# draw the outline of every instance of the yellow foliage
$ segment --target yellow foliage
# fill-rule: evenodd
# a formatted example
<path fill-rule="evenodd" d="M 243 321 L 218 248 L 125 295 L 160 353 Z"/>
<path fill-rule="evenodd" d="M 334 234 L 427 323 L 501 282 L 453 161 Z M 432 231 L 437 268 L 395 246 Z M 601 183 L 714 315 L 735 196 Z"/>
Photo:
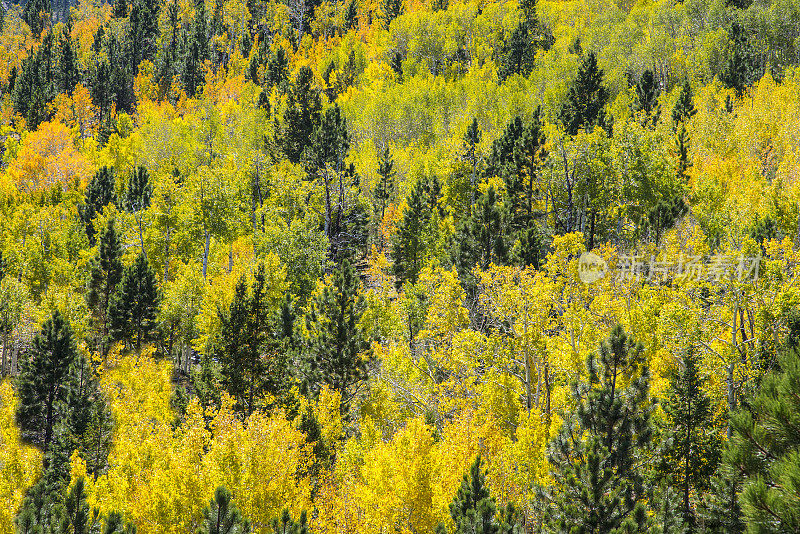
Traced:
<path fill-rule="evenodd" d="M 28 487 L 32 485 L 38 477 L 41 469 L 42 453 L 36 449 L 22 444 L 14 417 L 17 401 L 10 382 L 4 380 L 0 385 L 0 534 L 11 534 L 15 532 L 14 517 Z"/>
<path fill-rule="evenodd" d="M 92 167 L 90 162 L 82 153 L 77 150 L 69 128 L 59 122 L 45 122 L 40 125 L 39 129 L 26 135 L 23 139 L 16 157 L 9 166 L 8 174 L 19 191 L 27 193 L 49 190 L 56 185 L 63 188 L 78 187 L 92 175 Z"/>

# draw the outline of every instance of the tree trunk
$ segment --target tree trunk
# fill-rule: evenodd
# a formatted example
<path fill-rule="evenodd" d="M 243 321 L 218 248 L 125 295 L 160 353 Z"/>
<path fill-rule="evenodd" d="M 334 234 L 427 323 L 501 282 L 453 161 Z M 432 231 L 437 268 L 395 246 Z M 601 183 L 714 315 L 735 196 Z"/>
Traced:
<path fill-rule="evenodd" d="M 205 241 L 203 257 L 202 266 L 202 274 L 205 281 L 207 277 L 207 269 L 208 261 L 210 246 L 210 234 L 208 230 L 204 230 L 205 236 Z"/>

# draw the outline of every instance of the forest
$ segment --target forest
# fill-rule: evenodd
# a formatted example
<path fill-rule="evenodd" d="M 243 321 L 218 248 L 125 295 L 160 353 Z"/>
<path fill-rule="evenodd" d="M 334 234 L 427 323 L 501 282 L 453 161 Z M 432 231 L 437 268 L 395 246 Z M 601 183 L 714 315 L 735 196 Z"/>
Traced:
<path fill-rule="evenodd" d="M 112 0 L 14 0 L 0 5 L 0 534 L 627 534 L 800 533 L 800 0 Z"/>

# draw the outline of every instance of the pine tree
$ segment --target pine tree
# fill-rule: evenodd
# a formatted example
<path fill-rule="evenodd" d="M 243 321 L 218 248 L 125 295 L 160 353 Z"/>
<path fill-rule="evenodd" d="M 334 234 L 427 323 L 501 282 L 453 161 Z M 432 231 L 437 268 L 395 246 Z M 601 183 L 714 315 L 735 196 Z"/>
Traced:
<path fill-rule="evenodd" d="M 357 17 L 358 13 L 357 12 L 358 7 L 357 0 L 350 0 L 347 6 L 345 14 L 345 32 L 356 27 L 358 22 Z"/>
<path fill-rule="evenodd" d="M 268 62 L 264 79 L 264 83 L 265 87 L 270 88 L 276 87 L 280 92 L 284 92 L 288 81 L 288 60 L 284 49 L 280 46 L 275 53 L 271 55 Z"/>
<path fill-rule="evenodd" d="M 216 359 L 220 362 L 222 385 L 236 400 L 236 409 L 246 416 L 252 414 L 266 389 L 267 383 L 267 361 L 261 357 L 267 337 L 266 325 L 268 314 L 265 292 L 265 271 L 262 263 L 255 275 L 252 290 L 248 295 L 247 279 L 242 276 L 236 286 L 228 314 L 219 313 L 221 325 L 221 337 L 220 344 L 216 352 Z"/>
<path fill-rule="evenodd" d="M 112 13 L 113 18 L 123 18 L 127 17 L 128 13 L 128 5 L 127 0 L 114 0 L 113 4 Z"/>
<path fill-rule="evenodd" d="M 132 343 L 137 352 L 141 351 L 142 344 L 154 339 L 156 327 L 156 319 L 159 302 L 159 298 L 156 278 L 144 255 L 140 254 L 134 263 L 125 268 L 117 291 L 110 300 L 108 311 L 112 337 L 116 340 L 124 340 Z"/>
<path fill-rule="evenodd" d="M 292 519 L 288 509 L 283 509 L 280 519 L 276 518 L 273 521 L 273 528 L 274 534 L 310 534 L 307 523 L 307 515 L 305 510 L 302 511 L 299 518 L 296 522 Z"/>
<path fill-rule="evenodd" d="M 92 311 L 93 318 L 98 330 L 99 338 L 98 342 L 100 354 L 105 355 L 108 347 L 110 332 L 109 328 L 108 307 L 122 277 L 123 269 L 121 258 L 121 244 L 115 229 L 114 219 L 109 219 L 106 228 L 101 232 L 97 254 L 91 265 L 90 277 L 87 295 L 87 302 Z"/>
<path fill-rule="evenodd" d="M 481 469 L 481 459 L 480 454 L 472 464 L 468 473 L 464 475 L 461 485 L 449 507 L 451 516 L 455 526 L 454 534 L 504 534 L 495 517 L 497 510 L 494 498 L 490 496 L 490 491 L 485 479 L 485 474 Z"/>
<path fill-rule="evenodd" d="M 80 217 L 86 229 L 86 233 L 91 246 L 94 246 L 96 233 L 93 224 L 94 218 L 104 210 L 105 206 L 116 202 L 114 167 L 102 166 L 95 174 L 88 184 L 85 193 L 85 197 L 84 204 L 78 207 Z"/>
<path fill-rule="evenodd" d="M 470 216 L 461 222 L 458 229 L 455 240 L 457 244 L 454 253 L 454 262 L 462 279 L 469 287 L 474 282 L 472 272 L 476 265 L 483 269 L 487 269 L 491 263 L 500 265 L 507 264 L 509 248 L 507 232 L 508 228 L 508 210 L 496 193 L 494 187 L 490 187 L 487 192 L 479 197 Z"/>
<path fill-rule="evenodd" d="M 321 114 L 321 103 L 319 91 L 313 85 L 314 76 L 312 70 L 307 66 L 303 66 L 299 70 L 295 80 L 294 87 L 289 94 L 289 100 L 284 117 L 284 127 L 283 149 L 288 159 L 293 163 L 300 163 L 304 148 L 311 144 L 312 137 L 319 123 Z"/>
<path fill-rule="evenodd" d="M 668 477 L 672 486 L 680 489 L 682 502 L 681 511 L 684 521 L 691 529 L 696 523 L 689 497 L 704 491 L 719 462 L 721 443 L 714 430 L 710 399 L 704 391 L 705 380 L 700 374 L 698 367 L 698 358 L 691 348 L 683 357 L 683 369 L 674 372 L 670 380 L 670 386 L 663 406 L 666 417 L 667 433 L 667 441 L 661 456 L 661 465 L 659 470 Z"/>
<path fill-rule="evenodd" d="M 517 138 L 507 141 L 511 149 L 505 160 L 495 159 L 492 163 L 493 168 L 500 167 L 500 174 L 505 182 L 506 192 L 509 200 L 510 224 L 511 229 L 516 232 L 522 232 L 532 227 L 535 217 L 534 205 L 539 194 L 538 183 L 538 177 L 543 161 L 546 156 L 544 146 L 546 141 L 541 120 L 541 110 L 538 106 L 530 123 L 520 130 Z M 509 126 L 509 135 L 515 135 L 517 128 L 522 126 L 522 122 Z"/>
<path fill-rule="evenodd" d="M 658 121 L 660 113 L 660 107 L 658 103 L 658 98 L 660 94 L 660 88 L 655 79 L 653 72 L 649 69 L 644 71 L 636 85 L 636 92 L 637 96 L 636 109 L 644 114 L 644 124 L 648 126 L 654 127 Z"/>
<path fill-rule="evenodd" d="M 77 357 L 77 351 L 72 329 L 68 321 L 56 310 L 44 324 L 40 333 L 34 339 L 30 353 L 22 362 L 20 373 L 16 380 L 16 387 L 19 398 L 16 419 L 23 439 L 39 447 L 47 452 L 53 440 L 55 427 L 66 415 L 64 410 L 71 388 L 75 386 L 71 381 L 70 371 Z"/>
<path fill-rule="evenodd" d="M 346 259 L 333 274 L 331 284 L 324 287 L 323 291 L 316 296 L 310 311 L 306 318 L 310 339 L 310 345 L 307 360 L 307 375 L 308 385 L 315 394 L 324 384 L 341 393 L 341 412 L 346 415 L 349 411 L 350 402 L 357 394 L 367 375 L 367 362 L 364 356 L 370 347 L 365 333 L 359 324 L 365 308 L 364 299 L 360 292 L 360 283 L 353 268 Z"/>
<path fill-rule="evenodd" d="M 71 485 L 65 499 L 63 508 L 59 531 L 65 534 L 91 534 L 97 532 L 99 526 L 98 521 L 98 510 L 91 511 L 86 499 L 85 484 L 84 478 L 80 477 Z"/>
<path fill-rule="evenodd" d="M 184 66 L 182 74 L 184 88 L 189 96 L 195 96 L 204 79 L 202 67 L 205 60 L 208 59 L 208 40 L 205 5 L 204 0 L 196 0 L 195 15 L 191 26 L 190 35 L 187 36 L 188 40 L 184 57 Z"/>
<path fill-rule="evenodd" d="M 675 105 L 672 112 L 672 118 L 675 129 L 679 123 L 685 123 L 698 112 L 697 111 L 694 106 L 693 99 L 693 92 L 688 80 L 684 82 Z"/>
<path fill-rule="evenodd" d="M 103 531 L 103 534 L 136 534 L 137 529 L 135 525 L 129 522 L 124 524 L 122 514 L 117 511 L 111 511 L 105 518 Z"/>
<path fill-rule="evenodd" d="M 742 488 L 742 479 L 731 466 L 721 463 L 709 483 L 709 490 L 705 492 L 698 504 L 697 511 L 699 527 L 698 531 L 704 534 L 741 534 L 745 532 L 744 515 L 739 500 L 739 494 Z"/>
<path fill-rule="evenodd" d="M 740 97 L 747 86 L 759 78 L 756 65 L 755 53 L 745 30 L 739 23 L 733 22 L 729 33 L 730 47 L 724 69 L 720 75 L 720 80 L 728 87 L 735 90 Z"/>
<path fill-rule="evenodd" d="M 760 389 L 747 407 L 731 415 L 731 425 L 735 433 L 724 455 L 725 462 L 746 477 L 740 499 L 749 532 L 800 532 L 800 494 L 797 489 L 800 478 L 800 434 L 797 423 L 800 419 L 800 356 L 794 349 L 778 355 L 779 370 L 768 373 L 762 381 Z"/>
<path fill-rule="evenodd" d="M 393 197 L 395 189 L 395 181 L 396 173 L 394 169 L 394 161 L 387 145 L 380 157 L 377 171 L 380 178 L 373 191 L 373 195 L 376 201 L 376 205 L 375 210 L 379 224 L 383 222 L 385 210 L 391 198 Z"/>
<path fill-rule="evenodd" d="M 72 41 L 69 25 L 64 25 L 61 35 L 59 36 L 58 51 L 58 60 L 59 70 L 58 85 L 60 92 L 68 95 L 72 94 L 75 87 L 79 80 L 78 63 L 77 54 Z"/>
<path fill-rule="evenodd" d="M 567 419 L 547 450 L 556 493 L 552 503 L 551 527 L 557 532 L 604 533 L 614 534 L 644 528 L 647 514 L 643 502 L 645 496 L 644 475 L 638 461 L 650 448 L 653 433 L 650 416 L 652 408 L 649 398 L 649 371 L 643 359 L 643 347 L 629 339 L 621 327 L 616 325 L 607 342 L 601 343 L 599 355 L 592 353 L 587 360 L 589 383 L 573 383 L 573 395 L 577 408 L 573 416 Z"/>
<path fill-rule="evenodd" d="M 141 252 L 147 260 L 147 256 L 143 238 L 144 234 L 144 212 L 150 205 L 153 190 L 150 182 L 148 170 L 141 166 L 137 166 L 134 170 L 128 182 L 123 203 L 123 207 L 129 212 L 134 214 L 137 225 Z"/>
<path fill-rule="evenodd" d="M 384 19 L 385 28 L 389 28 L 392 21 L 404 12 L 402 0 L 382 0 L 382 4 Z"/>
<path fill-rule="evenodd" d="M 223 487 L 218 487 L 215 492 L 214 499 L 210 501 L 209 505 L 204 511 L 204 521 L 200 531 L 201 534 L 248 534 L 250 531 L 250 524 L 248 520 L 243 517 L 234 503 L 230 492 Z"/>
<path fill-rule="evenodd" d="M 394 261 L 393 269 L 400 286 L 405 280 L 415 284 L 419 273 L 423 268 L 429 253 L 429 226 L 432 216 L 429 199 L 429 192 L 425 180 L 419 180 L 413 187 L 407 202 L 408 206 L 404 212 L 403 217 L 392 239 L 392 254 Z"/>
<path fill-rule="evenodd" d="M 25 4 L 21 14 L 22 18 L 29 26 L 34 37 L 38 38 L 45 28 L 50 27 L 52 19 L 51 10 L 51 0 L 29 0 Z"/>
<path fill-rule="evenodd" d="M 130 35 L 135 36 L 136 42 L 132 44 L 131 50 L 133 73 L 137 71 L 142 60 L 154 60 L 157 50 L 157 40 L 159 36 L 159 30 L 158 23 L 160 11 L 160 2 L 153 0 L 132 0 L 129 19 Z"/>
<path fill-rule="evenodd" d="M 477 175 L 477 168 L 478 160 L 476 148 L 481 139 L 482 133 L 478 125 L 477 118 L 473 118 L 472 122 L 465 133 L 463 144 L 465 150 L 464 157 L 472 167 L 472 171 L 470 183 L 470 207 L 474 204 L 475 198 Z"/>
<path fill-rule="evenodd" d="M 603 70 L 598 68 L 595 53 L 590 51 L 583 59 L 575 79 L 559 114 L 559 118 L 563 125 L 567 134 L 576 135 L 580 129 L 589 130 L 596 126 L 607 128 L 605 113 L 605 106 L 609 97 L 608 91 L 603 84 Z"/>

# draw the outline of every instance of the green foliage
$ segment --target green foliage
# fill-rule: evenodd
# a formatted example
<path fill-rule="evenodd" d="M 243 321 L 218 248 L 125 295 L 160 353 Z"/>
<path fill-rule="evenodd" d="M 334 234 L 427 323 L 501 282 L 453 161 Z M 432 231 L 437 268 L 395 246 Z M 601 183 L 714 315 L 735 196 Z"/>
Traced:
<path fill-rule="evenodd" d="M 102 166 L 95 174 L 88 184 L 85 193 L 85 199 L 84 204 L 79 205 L 79 215 L 86 228 L 86 232 L 90 245 L 94 246 L 95 242 L 96 231 L 93 225 L 94 218 L 103 211 L 106 206 L 116 202 L 115 181 L 114 171 L 113 167 Z"/>
<path fill-rule="evenodd" d="M 721 445 L 719 437 L 715 431 L 710 399 L 704 390 L 707 381 L 700 375 L 697 356 L 693 350 L 689 350 L 683 357 L 683 368 L 674 372 L 663 408 L 666 415 L 667 437 L 664 449 L 661 453 L 661 462 L 660 471 L 669 477 L 671 487 L 680 488 L 682 502 L 681 513 L 686 524 L 691 527 L 696 524 L 690 498 L 704 491 L 719 462 Z"/>
<path fill-rule="evenodd" d="M 343 414 L 348 412 L 352 400 L 359 392 L 367 376 L 367 361 L 369 342 L 359 323 L 363 314 L 365 306 L 363 297 L 360 293 L 360 284 L 354 268 L 345 260 L 333 273 L 330 285 L 326 285 L 316 297 L 309 313 L 306 318 L 310 339 L 310 344 L 306 361 L 306 382 L 311 391 L 317 393 L 324 384 L 341 393 L 341 410 Z"/>
<path fill-rule="evenodd" d="M 42 326 L 40 334 L 34 339 L 32 349 L 28 357 L 23 360 L 16 384 L 20 401 L 16 416 L 23 439 L 47 451 L 53 441 L 55 426 L 68 415 L 65 410 L 70 391 L 76 385 L 71 371 L 78 356 L 72 329 L 67 319 L 56 310 Z"/>
<path fill-rule="evenodd" d="M 134 213 L 145 210 L 150 206 L 153 190 L 148 170 L 141 166 L 137 166 L 131 175 L 126 188 L 123 203 L 124 208 L 129 212 Z"/>
<path fill-rule="evenodd" d="M 247 534 L 251 530 L 249 521 L 243 517 L 233 501 L 231 493 L 223 487 L 218 487 L 215 492 L 214 497 L 204 511 L 204 521 L 200 531 L 201 534 Z"/>
<path fill-rule="evenodd" d="M 394 273 L 398 279 L 398 286 L 406 281 L 415 283 L 420 272 L 432 255 L 434 244 L 438 230 L 439 213 L 438 208 L 439 197 L 437 184 L 435 180 L 420 179 L 415 184 L 407 200 L 407 207 L 404 211 L 402 219 L 392 240 L 392 253 L 394 261 Z"/>
<path fill-rule="evenodd" d="M 134 263 L 124 269 L 121 281 L 117 290 L 112 296 L 109 303 L 108 312 L 111 334 L 114 340 L 122 340 L 132 343 L 138 353 L 141 349 L 143 344 L 154 339 L 156 332 L 156 318 L 160 298 L 155 275 L 144 255 L 140 254 Z"/>
<path fill-rule="evenodd" d="M 274 534 L 311 534 L 307 524 L 307 515 L 305 510 L 302 511 L 298 520 L 294 522 L 288 510 L 284 509 L 279 520 L 277 517 L 273 522 L 273 528 Z"/>
<path fill-rule="evenodd" d="M 490 187 L 487 192 L 479 197 L 473 209 L 471 216 L 463 221 L 460 225 L 455 235 L 454 263 L 457 267 L 462 280 L 466 281 L 466 285 L 471 285 L 473 280 L 472 270 L 477 266 L 485 270 L 492 264 L 502 265 L 508 261 L 509 248 L 508 227 L 508 208 L 501 201 L 494 188 Z"/>
<path fill-rule="evenodd" d="M 616 325 L 607 342 L 601 343 L 599 355 L 592 353 L 587 360 L 588 383 L 574 383 L 573 398 L 577 405 L 574 415 L 567 419 L 549 447 L 548 456 L 555 482 L 551 526 L 557 532 L 591 532 L 620 533 L 643 528 L 646 520 L 645 499 L 645 477 L 639 463 L 649 450 L 653 434 L 651 419 L 652 405 L 649 400 L 649 370 L 643 359 L 643 347 L 629 339 L 621 327 Z"/>
<path fill-rule="evenodd" d="M 310 145 L 312 137 L 319 123 L 321 114 L 321 102 L 319 92 L 313 85 L 313 73 L 309 67 L 303 66 L 297 73 L 293 87 L 289 92 L 289 101 L 283 119 L 283 127 L 284 135 L 282 140 L 284 153 L 291 163 L 299 163 L 306 146 Z M 329 123 L 335 120 L 335 116 L 329 116 Z"/>
<path fill-rule="evenodd" d="M 596 54 L 590 51 L 582 60 L 577 74 L 559 114 L 559 118 L 567 134 L 576 135 L 580 129 L 590 130 L 597 126 L 608 129 L 605 107 L 609 97 L 609 92 L 603 84 L 603 70 L 598 68 Z"/>
<path fill-rule="evenodd" d="M 794 532 L 800 530 L 800 495 L 795 489 L 800 476 L 800 435 L 797 431 L 797 422 L 800 417 L 800 401 L 797 394 L 800 389 L 800 356 L 793 350 L 779 356 L 779 370 L 771 372 L 763 379 L 760 390 L 745 409 L 731 415 L 731 425 L 734 431 L 729 447 L 724 456 L 726 463 L 743 474 L 745 478 L 740 499 L 748 532 Z"/>
<path fill-rule="evenodd" d="M 109 305 L 123 274 L 123 265 L 121 259 L 121 243 L 115 228 L 114 219 L 109 219 L 106 228 L 101 232 L 97 254 L 91 265 L 87 296 L 87 303 L 92 311 L 97 330 L 99 347 L 101 354 L 105 354 L 108 348 L 110 329 L 108 313 Z"/>

